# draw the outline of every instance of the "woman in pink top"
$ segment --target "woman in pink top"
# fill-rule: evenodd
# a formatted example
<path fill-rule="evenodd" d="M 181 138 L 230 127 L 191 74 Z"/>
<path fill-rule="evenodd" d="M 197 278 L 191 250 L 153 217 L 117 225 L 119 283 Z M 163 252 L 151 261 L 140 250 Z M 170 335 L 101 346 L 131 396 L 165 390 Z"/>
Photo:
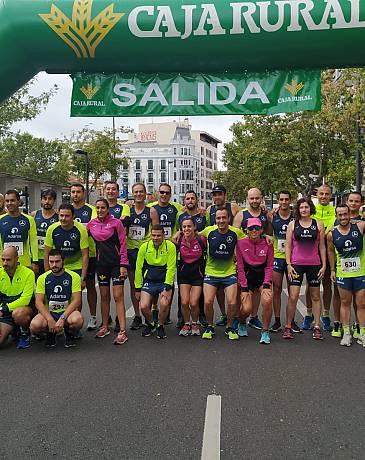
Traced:
<path fill-rule="evenodd" d="M 309 292 L 311 297 L 314 320 L 313 339 L 318 340 L 323 339 L 320 327 L 320 314 L 321 310 L 320 299 L 320 282 L 324 275 L 326 268 L 326 253 L 323 224 L 311 217 L 315 212 L 315 207 L 310 198 L 302 198 L 297 201 L 294 212 L 295 221 L 290 222 L 287 231 L 286 242 L 286 246 L 285 250 L 289 282 L 290 286 L 287 310 L 287 325 L 284 331 L 283 338 L 288 339 L 293 339 L 292 322 L 294 318 L 297 304 L 300 292 L 300 288 L 305 274 L 309 288 Z"/>
<path fill-rule="evenodd" d="M 177 242 L 178 259 L 177 274 L 177 280 L 179 287 L 179 292 L 181 299 L 181 310 L 184 322 L 184 325 L 178 334 L 182 336 L 192 335 L 199 336 L 200 330 L 198 325 L 199 315 L 199 300 L 202 290 L 204 276 L 205 260 L 205 247 L 206 243 L 204 237 L 197 235 L 195 223 L 192 218 L 188 217 L 183 219 L 181 223 L 182 233 Z"/>
<path fill-rule="evenodd" d="M 96 244 L 96 270 L 99 286 L 101 298 L 101 304 L 102 324 L 95 337 L 102 338 L 110 334 L 108 324 L 110 309 L 110 281 L 112 285 L 113 294 L 116 306 L 117 316 L 119 320 L 120 330 L 114 342 L 115 344 L 120 345 L 127 341 L 127 336 L 125 331 L 126 325 L 126 319 L 124 299 L 124 281 L 127 275 L 128 262 L 125 231 L 121 220 L 114 218 L 109 212 L 109 204 L 106 199 L 102 198 L 96 201 L 96 208 L 97 218 L 91 220 L 86 227 Z"/>

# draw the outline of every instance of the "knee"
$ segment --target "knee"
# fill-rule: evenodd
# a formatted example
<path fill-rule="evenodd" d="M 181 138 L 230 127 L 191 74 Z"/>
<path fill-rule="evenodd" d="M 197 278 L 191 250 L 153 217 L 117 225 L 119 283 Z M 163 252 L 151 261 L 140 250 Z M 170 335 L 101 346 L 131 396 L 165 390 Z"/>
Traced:
<path fill-rule="evenodd" d="M 30 314 L 27 310 L 26 308 L 20 307 L 19 307 L 12 312 L 12 316 L 15 323 L 22 322 L 29 320 L 30 322 Z"/>
<path fill-rule="evenodd" d="M 114 301 L 117 303 L 119 303 L 123 301 L 123 299 L 124 299 L 122 294 L 117 294 L 112 297 L 114 297 Z"/>
<path fill-rule="evenodd" d="M 311 295 L 312 302 L 320 302 L 320 293 L 318 289 L 318 293 L 316 290 L 316 292 L 312 292 Z"/>

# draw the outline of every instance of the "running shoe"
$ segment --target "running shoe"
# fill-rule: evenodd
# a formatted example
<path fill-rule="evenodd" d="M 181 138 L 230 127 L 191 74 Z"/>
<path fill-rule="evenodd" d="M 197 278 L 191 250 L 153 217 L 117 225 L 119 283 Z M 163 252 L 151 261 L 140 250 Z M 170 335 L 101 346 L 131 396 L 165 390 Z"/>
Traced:
<path fill-rule="evenodd" d="M 222 326 L 222 327 L 227 325 L 227 316 L 225 314 L 221 314 L 219 319 L 216 321 L 216 325 L 218 326 Z"/>
<path fill-rule="evenodd" d="M 66 330 L 64 335 L 65 337 L 64 347 L 67 348 L 71 348 L 76 346 L 76 340 L 75 342 L 76 335 L 70 332 L 66 332 Z"/>
<path fill-rule="evenodd" d="M 350 332 L 345 332 L 340 342 L 341 347 L 342 346 L 345 346 L 350 347 L 352 344 L 352 337 Z"/>
<path fill-rule="evenodd" d="M 191 329 L 190 324 L 186 323 L 187 324 L 184 324 L 182 328 L 181 328 L 179 332 L 179 336 L 183 336 L 185 337 L 191 334 Z"/>
<path fill-rule="evenodd" d="M 327 332 L 332 332 L 332 330 L 331 321 L 329 316 L 323 316 L 323 314 L 320 318 L 323 325 L 323 329 Z"/>
<path fill-rule="evenodd" d="M 81 330 L 81 329 L 77 330 L 76 330 L 73 335 L 74 339 L 79 340 L 83 338 L 83 334 Z M 61 334 L 58 335 L 62 335 L 62 331 Z"/>
<path fill-rule="evenodd" d="M 38 334 L 33 334 L 31 335 L 31 339 L 35 341 L 42 341 L 46 338 L 45 337 L 44 333 L 40 333 Z"/>
<path fill-rule="evenodd" d="M 110 333 L 109 327 L 101 326 L 98 330 L 95 336 L 95 338 L 103 338 L 109 335 Z"/>
<path fill-rule="evenodd" d="M 120 329 L 120 325 L 118 317 L 116 315 L 114 330 L 115 333 L 119 333 Z"/>
<path fill-rule="evenodd" d="M 182 318 L 178 318 L 177 322 L 176 323 L 176 328 L 177 328 L 181 329 L 184 325 L 184 319 Z"/>
<path fill-rule="evenodd" d="M 143 328 L 142 331 L 141 335 L 144 337 L 147 337 L 151 335 L 156 329 L 155 323 L 150 323 L 146 321 L 146 323 Z"/>
<path fill-rule="evenodd" d="M 164 325 L 170 325 L 172 322 L 170 316 L 170 312 L 169 312 L 164 323 Z"/>
<path fill-rule="evenodd" d="M 126 336 L 126 331 L 122 330 L 124 331 L 119 331 L 119 332 L 114 341 L 114 344 L 117 345 L 121 345 L 125 343 L 128 339 L 127 334 Z"/>
<path fill-rule="evenodd" d="M 248 325 L 253 328 L 258 330 L 262 330 L 262 323 L 258 317 L 259 316 L 254 316 L 256 317 L 253 317 L 249 320 Z"/>
<path fill-rule="evenodd" d="M 211 340 L 215 334 L 214 327 L 210 326 L 208 326 L 203 333 L 201 337 L 203 338 L 201 339 L 206 339 Z"/>
<path fill-rule="evenodd" d="M 293 320 L 291 324 L 292 331 L 295 333 L 302 333 L 302 329 L 298 326 L 296 322 Z"/>
<path fill-rule="evenodd" d="M 97 328 L 97 320 L 96 316 L 91 316 L 89 320 L 87 326 L 87 330 L 89 331 L 98 329 Z"/>
<path fill-rule="evenodd" d="M 302 325 L 300 327 L 304 330 L 310 330 L 312 327 L 312 323 L 314 319 L 313 315 L 309 316 L 307 314 L 304 318 Z"/>
<path fill-rule="evenodd" d="M 236 330 L 236 332 L 237 330 L 238 332 L 239 322 L 238 318 L 235 318 L 232 324 L 232 329 Z"/>
<path fill-rule="evenodd" d="M 263 344 L 269 344 L 271 343 L 269 331 L 267 330 L 262 330 L 261 333 L 260 342 L 258 343 Z"/>
<path fill-rule="evenodd" d="M 244 321 L 244 323 L 239 323 L 238 332 L 239 337 L 246 337 L 248 336 L 248 332 L 247 325 Z"/>
<path fill-rule="evenodd" d="M 361 344 L 365 349 L 365 333 L 362 334 L 362 336 L 361 334 L 357 340 L 357 342 L 360 346 Z"/>
<path fill-rule="evenodd" d="M 360 336 L 360 325 L 358 323 L 354 323 L 352 327 L 353 333 L 353 337 L 355 338 L 359 338 Z"/>
<path fill-rule="evenodd" d="M 200 314 L 202 315 L 199 315 L 199 322 L 203 327 L 207 327 L 208 324 L 206 318 L 204 314 Z"/>
<path fill-rule="evenodd" d="M 53 348 L 56 346 L 57 342 L 57 336 L 55 333 L 47 332 L 46 337 L 45 347 L 48 348 Z"/>
<path fill-rule="evenodd" d="M 158 319 L 159 311 L 156 307 L 156 309 L 152 309 L 152 321 L 156 323 L 158 322 Z"/>
<path fill-rule="evenodd" d="M 141 316 L 138 316 L 136 315 L 133 320 L 130 326 L 130 329 L 133 330 L 137 330 L 143 326 L 141 325 L 143 325 Z"/>
<path fill-rule="evenodd" d="M 30 334 L 27 334 L 21 333 L 19 337 L 19 340 L 17 346 L 18 349 L 26 349 L 30 348 Z"/>
<path fill-rule="evenodd" d="M 341 338 L 342 332 L 341 323 L 336 321 L 334 324 L 333 329 L 331 335 L 336 338 Z"/>
<path fill-rule="evenodd" d="M 165 332 L 164 326 L 163 325 L 159 325 L 157 328 L 157 338 L 160 339 L 165 339 L 167 336 Z"/>
<path fill-rule="evenodd" d="M 319 326 L 315 326 L 313 329 L 313 331 L 312 336 L 314 340 L 323 340 L 323 338 L 321 330 Z"/>
<path fill-rule="evenodd" d="M 228 327 L 227 329 L 226 327 L 225 333 L 229 340 L 238 340 L 239 338 L 239 336 L 236 330 L 232 327 Z"/>
<path fill-rule="evenodd" d="M 270 328 L 270 332 L 278 332 L 282 330 L 282 328 L 280 320 L 275 320 L 275 321 L 271 327 Z"/>
<path fill-rule="evenodd" d="M 194 336 L 200 336 L 201 334 L 199 326 L 197 323 L 192 323 L 191 330 L 191 335 Z"/>
<path fill-rule="evenodd" d="M 285 327 L 284 332 L 282 337 L 285 339 L 294 339 L 294 337 L 293 332 L 291 327 Z"/>

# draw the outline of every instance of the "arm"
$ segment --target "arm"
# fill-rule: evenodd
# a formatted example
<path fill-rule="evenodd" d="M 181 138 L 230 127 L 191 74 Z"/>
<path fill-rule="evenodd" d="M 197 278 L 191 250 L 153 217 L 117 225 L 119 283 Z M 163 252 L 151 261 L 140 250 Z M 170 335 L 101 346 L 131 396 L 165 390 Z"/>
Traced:
<path fill-rule="evenodd" d="M 45 246 L 44 249 L 44 264 L 45 272 L 49 270 L 50 269 L 49 264 L 49 253 L 52 248 L 48 247 L 50 246 Z"/>
<path fill-rule="evenodd" d="M 234 202 L 231 206 L 232 213 L 234 217 L 241 211 L 241 208 L 235 203 Z"/>
<path fill-rule="evenodd" d="M 336 265 L 335 250 L 333 242 L 333 238 L 331 230 L 327 235 L 327 253 L 331 272 L 330 275 L 332 282 L 336 283 L 336 271 L 335 269 Z"/>
<path fill-rule="evenodd" d="M 82 224 L 78 224 L 77 227 L 80 232 L 80 247 L 82 258 L 82 266 L 81 279 L 85 281 L 87 276 L 87 271 L 89 259 L 89 241 L 88 234 L 86 229 Z M 82 283 L 82 289 L 85 287 Z"/>
<path fill-rule="evenodd" d="M 151 207 L 150 209 L 150 213 L 152 226 L 155 225 L 159 224 L 159 217 L 157 212 L 155 208 Z"/>
<path fill-rule="evenodd" d="M 45 304 L 45 295 L 44 293 L 40 293 L 36 292 L 36 299 L 35 304 L 38 311 L 44 318 L 47 322 L 50 328 L 51 323 L 53 328 L 55 324 L 56 323 L 52 317 L 47 306 Z M 37 284 L 37 290 L 38 292 L 38 282 Z"/>
<path fill-rule="evenodd" d="M 83 282 L 86 280 L 87 275 L 87 271 L 89 259 L 89 248 L 83 248 L 85 249 L 81 249 L 82 259 L 82 267 L 81 278 Z"/>
<path fill-rule="evenodd" d="M 28 216 L 28 217 L 30 224 L 29 237 L 29 241 L 31 252 L 31 258 L 32 262 L 31 266 L 32 270 L 37 274 L 39 269 L 38 264 L 38 240 L 36 226 L 35 222 L 33 218 L 33 217 Z"/>
<path fill-rule="evenodd" d="M 294 222 L 290 222 L 290 223 L 287 230 L 286 237 L 285 251 L 287 266 L 287 271 L 289 280 L 293 280 L 293 277 L 296 273 L 292 265 L 291 266 L 292 246 L 292 242 L 294 227 Z"/>
<path fill-rule="evenodd" d="M 267 259 L 267 263 L 265 269 L 265 273 L 263 286 L 264 288 L 269 287 L 271 287 L 273 270 L 274 260 L 274 250 L 272 245 L 268 245 Z"/>
<path fill-rule="evenodd" d="M 120 244 L 120 275 L 123 279 L 127 277 L 127 270 L 129 266 L 128 258 L 127 254 L 126 235 L 124 227 L 122 221 L 117 221 L 117 232 Z"/>
<path fill-rule="evenodd" d="M 321 259 L 322 264 L 322 268 L 323 266 L 325 270 L 326 268 L 326 256 L 325 237 L 325 232 L 324 227 L 322 223 L 318 222 L 319 232 L 320 230 L 319 237 L 319 251 Z"/>
<path fill-rule="evenodd" d="M 29 271 L 31 272 L 28 272 L 26 277 L 24 280 L 24 287 L 22 292 L 19 298 L 7 304 L 8 306 L 9 311 L 13 312 L 16 308 L 21 307 L 29 306 L 29 304 L 34 293 L 35 276 L 33 271 Z"/>
<path fill-rule="evenodd" d="M 167 269 L 165 279 L 165 286 L 169 289 L 173 286 L 174 282 L 175 275 L 176 269 L 176 249 L 175 245 L 171 244 L 172 245 L 168 245 L 167 267 Z"/>
<path fill-rule="evenodd" d="M 205 213 L 206 218 L 207 226 L 210 226 L 211 225 L 210 220 L 210 216 L 211 204 L 206 210 L 206 215 Z"/>
<path fill-rule="evenodd" d="M 135 274 L 135 278 L 134 282 L 136 291 L 141 291 L 143 280 L 142 272 L 145 256 L 147 245 L 147 243 L 143 243 L 145 244 L 142 244 L 138 252 L 136 264 Z"/>
<path fill-rule="evenodd" d="M 50 250 L 54 247 L 53 241 L 53 237 L 52 237 L 54 225 L 53 227 L 53 223 L 47 230 L 45 239 L 44 256 L 44 265 L 45 271 L 49 271 L 49 260 L 48 262 L 49 254 Z"/>
<path fill-rule="evenodd" d="M 244 263 L 243 254 L 240 249 L 240 247 L 237 243 L 235 250 L 236 250 L 236 255 L 237 269 L 239 282 L 241 289 L 242 292 L 247 292 L 248 290 L 247 284 L 247 280 L 244 269 Z"/>
<path fill-rule="evenodd" d="M 241 228 L 241 225 L 243 217 L 243 213 L 244 212 L 240 211 L 235 215 L 233 222 L 233 226 L 237 228 Z"/>

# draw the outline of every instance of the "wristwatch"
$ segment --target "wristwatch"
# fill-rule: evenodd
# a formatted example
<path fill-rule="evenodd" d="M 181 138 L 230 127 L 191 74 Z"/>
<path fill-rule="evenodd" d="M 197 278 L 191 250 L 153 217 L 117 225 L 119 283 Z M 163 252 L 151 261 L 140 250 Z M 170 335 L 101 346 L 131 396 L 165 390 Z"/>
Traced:
<path fill-rule="evenodd" d="M 60 317 L 60 319 L 63 319 L 61 320 L 66 321 L 67 317 L 66 319 L 66 316 L 64 312 Z"/>

